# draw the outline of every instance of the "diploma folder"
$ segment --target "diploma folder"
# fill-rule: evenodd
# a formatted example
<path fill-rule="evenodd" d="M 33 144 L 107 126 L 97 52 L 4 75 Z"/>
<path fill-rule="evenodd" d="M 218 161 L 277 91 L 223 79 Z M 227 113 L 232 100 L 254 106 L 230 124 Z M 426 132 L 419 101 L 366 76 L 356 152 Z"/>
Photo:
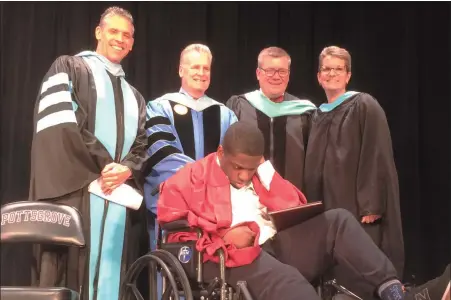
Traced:
<path fill-rule="evenodd" d="M 109 195 L 105 195 L 101 189 L 99 179 L 95 179 L 89 186 L 88 189 L 89 192 L 98 196 L 104 199 L 126 207 L 135 210 L 139 209 L 143 201 L 143 196 L 135 189 L 129 185 L 124 183 L 119 186 Z"/>
<path fill-rule="evenodd" d="M 277 231 L 281 231 L 293 226 L 304 222 L 324 212 L 324 206 L 322 202 L 318 201 L 295 207 L 277 211 L 273 211 L 268 213 L 270 219 L 274 225 Z"/>

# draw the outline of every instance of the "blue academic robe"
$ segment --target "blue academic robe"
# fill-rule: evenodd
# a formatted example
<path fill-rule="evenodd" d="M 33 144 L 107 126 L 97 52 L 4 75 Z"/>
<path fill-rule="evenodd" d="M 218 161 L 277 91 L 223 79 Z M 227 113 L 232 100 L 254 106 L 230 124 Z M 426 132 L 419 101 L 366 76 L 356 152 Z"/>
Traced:
<path fill-rule="evenodd" d="M 216 151 L 230 125 L 237 121 L 235 114 L 223 104 L 205 95 L 195 100 L 182 89 L 177 93 L 169 93 L 149 102 L 147 106 L 147 115 L 146 130 L 148 138 L 148 153 L 150 157 L 144 187 L 147 208 L 156 215 L 156 202 L 159 194 L 152 195 L 152 191 L 162 182 L 169 178 L 179 169 L 189 163 L 202 158 L 211 153 Z"/>

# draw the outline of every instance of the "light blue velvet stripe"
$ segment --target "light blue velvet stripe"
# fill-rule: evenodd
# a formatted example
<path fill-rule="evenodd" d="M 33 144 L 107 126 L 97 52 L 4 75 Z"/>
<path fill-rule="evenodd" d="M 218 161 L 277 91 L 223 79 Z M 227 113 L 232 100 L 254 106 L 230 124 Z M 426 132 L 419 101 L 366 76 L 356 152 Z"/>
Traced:
<path fill-rule="evenodd" d="M 111 157 L 114 159 L 115 155 L 117 139 L 117 133 L 116 114 L 114 92 L 112 83 L 109 76 L 104 68 L 97 62 L 96 58 L 83 57 L 89 66 L 93 76 L 97 96 L 96 103 L 95 133 L 96 138 L 100 141 L 107 150 Z"/>
<path fill-rule="evenodd" d="M 89 299 L 92 300 L 93 298 L 93 286 L 96 267 L 98 258 L 99 258 L 100 236 L 102 218 L 104 213 L 104 200 L 96 195 L 90 194 L 90 233 L 89 272 Z"/>
<path fill-rule="evenodd" d="M 107 216 L 105 222 L 101 260 L 99 272 L 98 291 L 98 296 L 96 300 L 119 299 L 119 293 L 121 269 L 126 217 L 126 207 L 110 202 L 109 204 Z M 101 203 L 104 201 L 96 201 Z"/>
<path fill-rule="evenodd" d="M 110 202 L 105 222 L 101 255 L 99 255 L 101 223 L 104 211 L 104 199 L 91 194 L 90 200 L 91 234 L 89 277 L 89 300 L 93 298 L 93 287 L 97 261 L 101 257 L 97 290 L 97 300 L 114 300 L 119 298 L 119 291 L 124 238 L 126 217 L 126 207 Z M 110 77 L 105 70 L 101 61 L 92 56 L 82 57 L 90 67 L 93 76 L 97 94 L 96 105 L 96 111 L 95 136 L 105 147 L 113 159 L 115 157 L 117 138 L 116 114 L 114 92 Z M 136 99 L 131 89 L 126 82 L 122 81 L 121 86 L 124 97 L 124 117 L 125 137 L 121 159 L 129 152 L 137 133 L 138 121 L 138 107 Z"/>
<path fill-rule="evenodd" d="M 138 130 L 139 114 L 139 109 L 137 100 L 131 88 L 124 78 L 121 78 L 121 87 L 123 95 L 124 105 L 124 143 L 122 152 L 121 157 L 121 161 L 129 153 L 132 146 L 136 138 Z"/>
<path fill-rule="evenodd" d="M 319 109 L 323 112 L 328 112 L 333 110 L 337 107 L 347 99 L 354 95 L 360 93 L 358 92 L 353 91 L 350 91 L 346 92 L 336 99 L 334 102 L 330 103 L 325 103 L 321 105 L 320 105 Z"/>
<path fill-rule="evenodd" d="M 226 132 L 229 127 L 234 123 L 238 121 L 238 120 L 234 112 L 227 107 L 225 106 L 220 106 L 221 122 L 220 144 L 222 144 L 223 139 Z"/>
<path fill-rule="evenodd" d="M 98 296 L 98 300 L 111 299 L 119 299 L 120 275 L 123 249 L 126 215 L 126 207 L 114 203 L 110 203 L 105 223 L 104 236 L 102 251 L 102 259 L 100 267 L 99 287 Z M 124 142 L 121 157 L 121 161 L 128 154 L 136 138 L 138 127 L 139 112 L 138 103 L 132 90 L 125 80 L 121 77 L 121 87 L 123 95 L 124 105 L 123 112 L 124 110 Z"/>

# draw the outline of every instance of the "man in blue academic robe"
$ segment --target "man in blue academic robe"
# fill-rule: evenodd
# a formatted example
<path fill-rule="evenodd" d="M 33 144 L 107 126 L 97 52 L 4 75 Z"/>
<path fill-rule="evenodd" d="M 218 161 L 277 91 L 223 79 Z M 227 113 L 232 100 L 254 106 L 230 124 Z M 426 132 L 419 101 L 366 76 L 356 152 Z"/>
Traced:
<path fill-rule="evenodd" d="M 179 92 L 166 94 L 148 103 L 146 129 L 148 137 L 148 152 L 150 159 L 146 170 L 145 195 L 146 204 L 150 214 L 149 232 L 152 240 L 158 195 L 156 191 L 160 183 L 166 180 L 186 164 L 202 158 L 211 153 L 215 152 L 220 144 L 226 131 L 230 125 L 237 121 L 235 114 L 223 104 L 209 97 L 205 93 L 210 83 L 212 55 L 208 47 L 200 44 L 193 44 L 186 47 L 182 52 L 180 58 L 179 75 L 181 79 L 181 88 Z"/>

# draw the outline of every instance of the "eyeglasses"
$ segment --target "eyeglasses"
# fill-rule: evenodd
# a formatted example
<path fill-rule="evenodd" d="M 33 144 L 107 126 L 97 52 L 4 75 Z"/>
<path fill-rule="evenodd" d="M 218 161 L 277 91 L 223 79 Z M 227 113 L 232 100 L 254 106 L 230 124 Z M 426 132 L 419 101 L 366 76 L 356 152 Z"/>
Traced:
<path fill-rule="evenodd" d="M 346 71 L 346 67 L 334 67 L 336 68 L 324 67 L 324 66 L 320 68 L 320 71 L 325 74 L 330 74 L 330 73 L 332 70 L 336 72 L 335 73 L 339 75 L 345 73 Z"/>
<path fill-rule="evenodd" d="M 272 77 L 277 73 L 278 73 L 280 77 L 285 77 L 289 75 L 290 71 L 289 69 L 274 69 L 270 68 L 268 69 L 264 69 L 260 67 L 258 68 L 264 72 L 266 76 L 271 77 Z"/>

